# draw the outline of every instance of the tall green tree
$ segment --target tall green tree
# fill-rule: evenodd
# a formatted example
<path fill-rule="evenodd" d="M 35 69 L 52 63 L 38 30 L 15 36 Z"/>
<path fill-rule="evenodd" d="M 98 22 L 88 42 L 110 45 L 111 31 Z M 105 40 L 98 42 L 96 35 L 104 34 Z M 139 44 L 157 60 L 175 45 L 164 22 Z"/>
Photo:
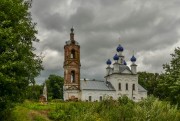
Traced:
<path fill-rule="evenodd" d="M 163 68 L 165 71 L 163 78 L 161 79 L 159 85 L 158 83 L 158 88 L 162 90 L 161 91 L 163 94 L 163 98 L 170 101 L 174 104 L 178 104 L 180 107 L 180 47 L 176 47 L 178 48 L 175 48 L 174 53 L 170 55 L 172 56 L 172 60 L 168 63 L 163 65 Z"/>
<path fill-rule="evenodd" d="M 0 118 L 6 111 L 4 110 L 10 109 L 13 105 L 14 103 L 23 101 L 23 96 L 25 91 L 28 86 L 29 82 L 34 80 L 34 76 L 35 78 L 40 72 L 43 69 L 41 65 L 42 61 L 41 57 L 32 52 L 36 49 L 32 46 L 33 42 L 38 42 L 38 40 L 35 35 L 38 32 L 34 29 L 36 24 L 32 22 L 31 15 L 29 11 L 30 5 L 31 7 L 31 3 L 30 1 L 18 0 L 0 0 Z"/>
<path fill-rule="evenodd" d="M 157 86 L 159 80 L 159 76 L 161 76 L 157 73 L 142 72 L 138 72 L 138 76 L 139 74 L 138 78 L 139 84 L 143 86 L 148 92 L 148 95 L 154 94 L 152 95 L 156 94 Z"/>
<path fill-rule="evenodd" d="M 48 78 L 48 80 L 46 80 L 47 89 L 48 93 L 48 99 L 63 99 L 63 86 L 64 80 L 61 76 L 55 75 L 50 75 Z"/>

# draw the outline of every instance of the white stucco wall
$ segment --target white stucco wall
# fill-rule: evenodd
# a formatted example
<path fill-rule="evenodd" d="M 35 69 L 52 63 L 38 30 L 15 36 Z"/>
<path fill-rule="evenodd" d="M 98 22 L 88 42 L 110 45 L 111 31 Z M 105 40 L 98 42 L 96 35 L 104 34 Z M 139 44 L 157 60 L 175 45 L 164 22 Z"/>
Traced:
<path fill-rule="evenodd" d="M 115 96 L 115 91 L 107 91 L 93 90 L 82 90 L 81 95 L 81 100 L 84 101 L 89 101 L 89 96 L 91 96 L 91 101 L 100 101 L 100 97 L 101 95 L 103 99 L 104 98 L 108 96 L 112 97 L 114 100 Z"/>
<path fill-rule="evenodd" d="M 139 92 L 139 96 L 138 94 L 139 98 L 139 100 L 141 100 L 147 98 L 147 92 Z"/>
<path fill-rule="evenodd" d="M 130 99 L 135 100 L 133 101 L 137 101 L 141 99 L 141 97 L 145 98 L 147 97 L 146 93 L 139 93 L 138 90 L 138 75 L 128 75 L 124 74 L 120 75 L 118 74 L 114 74 L 107 78 L 107 79 L 114 87 L 116 91 L 116 94 L 114 98 L 117 99 L 121 96 L 124 95 L 125 95 Z M 135 84 L 135 90 L 132 90 L 132 85 Z M 119 83 L 121 83 L 121 90 L 119 90 Z M 126 82 L 128 85 L 128 90 L 126 90 Z"/>

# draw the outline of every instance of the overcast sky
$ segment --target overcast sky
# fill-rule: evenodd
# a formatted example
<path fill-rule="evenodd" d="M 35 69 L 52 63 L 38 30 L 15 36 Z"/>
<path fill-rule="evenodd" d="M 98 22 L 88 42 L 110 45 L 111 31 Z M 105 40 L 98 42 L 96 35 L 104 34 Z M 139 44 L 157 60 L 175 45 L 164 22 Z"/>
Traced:
<path fill-rule="evenodd" d="M 41 83 L 48 78 L 49 74 L 55 74 L 63 76 L 64 46 L 65 42 L 69 40 L 70 27 L 74 26 L 75 32 L 75 40 L 79 42 L 81 47 L 81 78 L 104 80 L 106 64 L 106 61 L 109 57 L 113 62 L 112 58 L 116 52 L 116 49 L 119 43 L 124 47 L 125 60 L 129 66 L 131 64 L 130 59 L 134 51 L 137 59 L 138 71 L 156 72 L 160 73 L 163 71 L 162 64 L 169 62 L 171 58 L 170 53 L 174 52 L 175 47 L 180 46 L 180 0 L 33 0 L 31 11 L 33 21 L 37 23 L 38 37 L 41 42 L 33 44 L 37 48 L 36 53 L 38 54 L 42 53 L 44 57 L 43 61 L 44 69 L 39 77 L 36 77 L 37 83 Z"/>

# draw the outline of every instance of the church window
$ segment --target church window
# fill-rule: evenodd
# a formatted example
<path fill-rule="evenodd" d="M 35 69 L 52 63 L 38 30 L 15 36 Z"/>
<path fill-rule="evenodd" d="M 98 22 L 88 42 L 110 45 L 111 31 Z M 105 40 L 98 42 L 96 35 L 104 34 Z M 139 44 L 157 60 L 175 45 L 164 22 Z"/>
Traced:
<path fill-rule="evenodd" d="M 89 97 L 89 101 L 92 101 L 92 97 L 90 95 Z"/>
<path fill-rule="evenodd" d="M 135 84 L 132 85 L 132 90 L 135 90 Z"/>
<path fill-rule="evenodd" d="M 102 101 L 102 97 L 101 95 L 99 100 Z"/>
<path fill-rule="evenodd" d="M 119 83 L 119 90 L 121 90 L 121 83 Z"/>
<path fill-rule="evenodd" d="M 126 83 L 126 90 L 128 90 L 128 83 Z"/>
<path fill-rule="evenodd" d="M 121 64 L 123 64 L 123 59 L 121 57 Z"/>
<path fill-rule="evenodd" d="M 75 50 L 73 48 L 71 51 L 71 58 L 74 59 L 75 57 Z"/>
<path fill-rule="evenodd" d="M 75 71 L 71 71 L 71 83 L 74 83 L 75 81 Z"/>

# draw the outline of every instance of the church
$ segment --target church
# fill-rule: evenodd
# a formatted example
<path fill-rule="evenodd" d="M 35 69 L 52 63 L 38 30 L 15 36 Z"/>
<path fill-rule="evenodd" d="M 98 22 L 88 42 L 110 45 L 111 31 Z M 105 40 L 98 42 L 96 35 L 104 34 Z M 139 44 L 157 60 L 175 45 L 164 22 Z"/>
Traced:
<path fill-rule="evenodd" d="M 63 96 L 64 100 L 71 100 L 92 101 L 100 101 L 104 99 L 102 98 L 110 97 L 116 100 L 117 99 L 122 96 L 125 95 L 130 99 L 131 99 L 136 102 L 137 102 L 145 98 L 147 98 L 147 90 L 145 90 L 142 86 L 138 84 L 138 77 L 137 70 L 136 59 L 134 55 L 132 55 L 131 59 L 130 59 L 132 63 L 129 69 L 124 58 L 126 57 L 123 54 L 124 48 L 120 45 L 118 45 L 116 49 L 117 53 L 114 56 L 112 62 L 109 58 L 106 63 L 107 64 L 106 73 L 104 78 L 106 79 L 102 80 L 88 80 L 86 79 L 80 80 L 80 69 L 81 65 L 80 60 L 80 46 L 78 42 L 74 39 L 74 30 L 75 29 L 71 28 L 70 36 L 70 40 L 65 42 L 64 49 L 64 77 Z"/>

